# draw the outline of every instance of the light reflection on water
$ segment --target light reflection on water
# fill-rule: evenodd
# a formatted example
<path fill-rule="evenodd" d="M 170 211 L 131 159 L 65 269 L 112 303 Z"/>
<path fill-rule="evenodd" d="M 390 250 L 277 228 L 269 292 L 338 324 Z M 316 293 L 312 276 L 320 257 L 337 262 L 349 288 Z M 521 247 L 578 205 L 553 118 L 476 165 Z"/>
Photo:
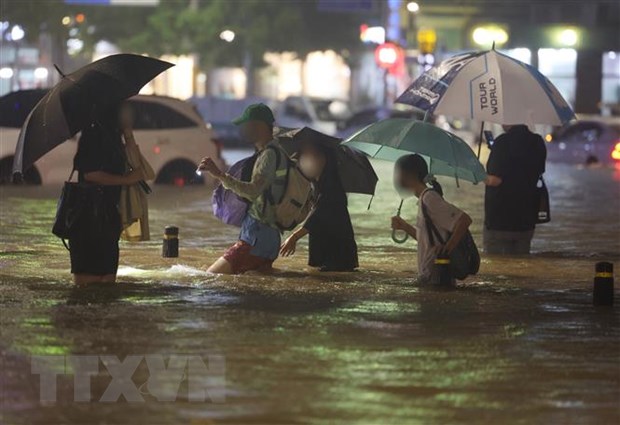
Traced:
<path fill-rule="evenodd" d="M 137 417 L 145 423 L 352 423 L 617 423 L 620 417 L 617 405 L 620 389 L 618 310 L 593 309 L 589 303 L 594 261 L 619 261 L 620 194 L 611 170 L 586 170 L 550 165 L 547 180 L 552 196 L 553 222 L 538 229 L 532 258 L 484 257 L 480 276 L 468 280 L 452 293 L 411 286 L 415 270 L 415 243 L 396 246 L 389 240 L 388 219 L 399 203 L 391 187 L 390 163 L 376 162 L 381 186 L 368 212 L 368 197 L 351 196 L 350 206 L 359 242 L 361 270 L 355 273 L 325 275 L 308 271 L 305 266 L 305 243 L 293 259 L 277 261 L 277 276 L 214 277 L 203 271 L 236 236 L 238 230 L 220 225 L 210 214 L 210 197 L 207 188 L 178 189 L 157 187 L 151 201 L 153 242 L 122 245 L 121 285 L 111 289 L 76 291 L 68 281 L 68 254 L 48 230 L 55 210 L 57 188 L 1 188 L 0 220 L 3 244 L 0 256 L 3 413 L 5 423 L 124 423 Z M 59 378 L 60 404 L 39 407 L 37 376 L 30 373 L 29 355 L 40 354 L 172 354 L 222 354 L 226 357 L 227 403 L 190 403 L 181 398 L 175 403 L 158 403 L 151 397 L 146 404 L 71 403 L 72 383 Z M 445 178 L 446 196 L 474 217 L 473 236 L 480 239 L 483 189 L 464 182 L 459 190 Z M 181 228 L 181 258 L 162 260 L 159 231 L 171 223 Z M 104 373 L 93 378 L 93 397 L 100 396 L 110 379 Z M 138 386 L 146 381 L 149 372 L 142 366 L 133 377 Z M 416 204 L 409 200 L 404 216 L 413 219 Z"/>

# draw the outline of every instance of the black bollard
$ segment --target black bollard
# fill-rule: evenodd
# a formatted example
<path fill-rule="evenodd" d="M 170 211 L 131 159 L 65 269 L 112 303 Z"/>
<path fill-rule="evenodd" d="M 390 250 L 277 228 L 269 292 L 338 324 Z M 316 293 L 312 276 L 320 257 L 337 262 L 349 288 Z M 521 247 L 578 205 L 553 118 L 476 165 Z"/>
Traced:
<path fill-rule="evenodd" d="M 595 274 L 593 290 L 593 304 L 597 306 L 612 306 L 614 301 L 614 287 L 613 268 L 613 264 L 609 262 L 598 262 L 595 267 Z"/>
<path fill-rule="evenodd" d="M 165 229 L 164 234 L 162 252 L 162 256 L 166 258 L 175 258 L 179 256 L 179 241 L 178 237 L 179 233 L 179 228 L 175 226 L 167 226 Z"/>
<path fill-rule="evenodd" d="M 450 268 L 450 257 L 446 255 L 440 254 L 435 258 L 435 266 L 436 280 L 434 283 L 439 286 L 446 287 L 450 287 L 454 285 L 454 280 L 453 280 Z"/>

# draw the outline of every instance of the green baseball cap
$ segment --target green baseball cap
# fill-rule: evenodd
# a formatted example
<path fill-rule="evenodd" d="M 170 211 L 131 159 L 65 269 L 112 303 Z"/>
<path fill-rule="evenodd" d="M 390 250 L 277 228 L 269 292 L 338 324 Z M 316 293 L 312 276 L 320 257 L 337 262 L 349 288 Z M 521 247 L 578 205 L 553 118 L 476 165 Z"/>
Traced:
<path fill-rule="evenodd" d="M 270 108 L 266 105 L 262 103 L 256 103 L 248 106 L 245 110 L 242 115 L 232 121 L 236 125 L 240 125 L 247 122 L 252 121 L 260 121 L 265 123 L 271 126 L 274 124 L 275 120 L 273 113 Z"/>

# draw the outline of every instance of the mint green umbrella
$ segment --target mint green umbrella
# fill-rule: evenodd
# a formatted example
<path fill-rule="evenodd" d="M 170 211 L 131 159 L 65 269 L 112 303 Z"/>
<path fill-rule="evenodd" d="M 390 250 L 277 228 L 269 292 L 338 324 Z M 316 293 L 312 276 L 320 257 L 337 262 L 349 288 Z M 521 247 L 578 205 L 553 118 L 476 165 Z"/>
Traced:
<path fill-rule="evenodd" d="M 357 149 L 374 158 L 395 161 L 401 156 L 412 153 L 416 153 L 424 157 L 429 166 L 429 172 L 435 175 L 455 177 L 457 180 L 462 179 L 476 184 L 484 180 L 486 176 L 485 170 L 470 147 L 460 138 L 429 123 L 403 118 L 389 118 L 372 124 L 347 139 L 343 144 Z"/>

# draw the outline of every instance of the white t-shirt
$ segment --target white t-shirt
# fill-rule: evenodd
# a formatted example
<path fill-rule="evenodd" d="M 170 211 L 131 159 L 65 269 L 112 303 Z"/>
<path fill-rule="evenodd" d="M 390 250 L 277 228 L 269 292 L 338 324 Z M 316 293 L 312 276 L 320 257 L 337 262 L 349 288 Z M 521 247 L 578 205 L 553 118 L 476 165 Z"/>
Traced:
<path fill-rule="evenodd" d="M 418 262 L 419 280 L 430 280 L 434 267 L 434 262 L 441 243 L 434 236 L 434 245 L 431 245 L 430 240 L 422 207 L 422 202 L 426 206 L 427 213 L 443 239 L 446 243 L 457 222 L 464 212 L 447 202 L 435 191 L 431 189 L 426 189 L 421 195 L 418 201 L 418 212 L 416 224 L 416 229 L 418 248 Z"/>

